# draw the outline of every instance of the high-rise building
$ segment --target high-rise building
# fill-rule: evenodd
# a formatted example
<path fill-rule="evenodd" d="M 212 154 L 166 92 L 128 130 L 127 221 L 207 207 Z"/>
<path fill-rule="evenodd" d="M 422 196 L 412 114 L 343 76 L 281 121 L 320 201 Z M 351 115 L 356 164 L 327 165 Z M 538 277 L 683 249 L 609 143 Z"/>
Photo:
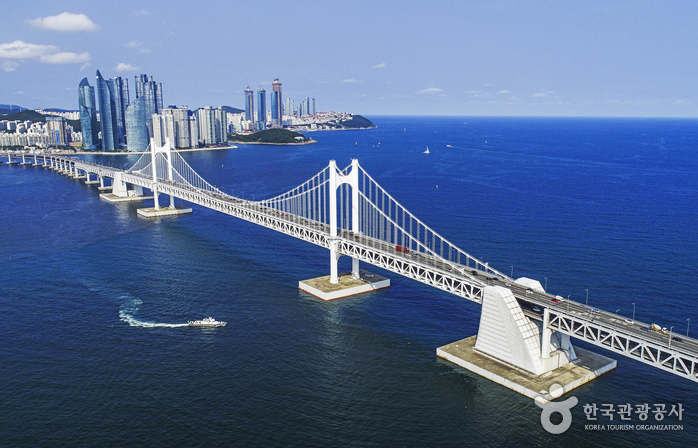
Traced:
<path fill-rule="evenodd" d="M 311 115 L 315 115 L 316 111 L 315 106 L 315 98 L 311 98 L 310 100 L 309 109 L 309 114 Z"/>
<path fill-rule="evenodd" d="M 189 117 L 189 130 L 191 145 L 194 148 L 199 147 L 199 134 L 198 119 L 196 114 L 191 114 Z"/>
<path fill-rule="evenodd" d="M 154 81 L 152 76 L 142 74 L 135 77 L 136 83 L 136 98 L 143 96 L 145 99 L 146 117 L 148 122 L 149 136 L 152 137 L 152 125 L 151 118 L 153 114 L 158 113 L 163 109 L 162 84 Z"/>
<path fill-rule="evenodd" d="M 198 119 L 199 137 L 199 141 L 206 145 L 212 145 L 227 142 L 227 113 L 222 106 L 214 110 L 211 106 L 207 106 L 197 111 Z"/>
<path fill-rule="evenodd" d="M 100 126 L 102 137 L 102 149 L 106 151 L 113 151 L 119 148 L 116 118 L 116 107 L 114 99 L 115 93 L 113 80 L 104 80 L 98 69 L 96 73 L 97 83 L 97 88 L 99 95 Z"/>
<path fill-rule="evenodd" d="M 272 121 L 272 127 L 282 127 L 282 118 L 283 114 L 282 107 L 282 86 L 277 77 L 272 83 L 271 109 Z"/>
<path fill-rule="evenodd" d="M 146 150 L 149 143 L 148 132 L 146 124 L 145 98 L 141 96 L 127 106 L 125 113 L 125 125 L 128 151 L 133 152 L 140 152 Z"/>
<path fill-rule="evenodd" d="M 189 113 L 188 108 L 184 106 L 178 108 L 174 106 L 162 109 L 161 113 L 152 115 L 154 139 L 159 145 L 164 144 L 165 139 L 169 139 L 172 145 L 177 148 L 187 148 L 196 146 L 197 141 L 192 142 L 191 137 Z"/>
<path fill-rule="evenodd" d="M 254 105 L 253 92 L 248 84 L 244 92 L 245 94 L 245 121 L 253 121 L 254 109 Z"/>
<path fill-rule="evenodd" d="M 125 111 L 129 103 L 129 96 L 128 83 L 127 79 L 123 79 L 120 77 L 116 77 L 112 79 L 114 86 L 114 99 L 116 111 L 117 137 L 120 145 L 126 144 L 125 115 Z"/>
<path fill-rule="evenodd" d="M 266 118 L 267 114 L 266 109 L 266 91 L 261 85 L 257 92 L 257 122 L 255 126 L 255 130 L 262 130 L 266 129 Z"/>
<path fill-rule="evenodd" d="M 288 116 L 293 116 L 294 114 L 294 107 L 295 109 L 294 101 L 289 98 L 288 97 L 284 103 L 284 108 L 283 115 Z"/>
<path fill-rule="evenodd" d="M 87 78 L 83 78 L 79 85 L 78 91 L 79 109 L 82 134 L 82 143 L 83 149 L 95 150 L 99 144 L 98 132 L 99 133 L 97 117 L 97 108 L 94 87 L 90 86 Z"/>
<path fill-rule="evenodd" d="M 66 125 L 66 121 L 64 117 L 56 116 L 46 116 L 46 124 L 50 138 L 50 144 L 64 146 L 68 144 L 69 140 Z"/>

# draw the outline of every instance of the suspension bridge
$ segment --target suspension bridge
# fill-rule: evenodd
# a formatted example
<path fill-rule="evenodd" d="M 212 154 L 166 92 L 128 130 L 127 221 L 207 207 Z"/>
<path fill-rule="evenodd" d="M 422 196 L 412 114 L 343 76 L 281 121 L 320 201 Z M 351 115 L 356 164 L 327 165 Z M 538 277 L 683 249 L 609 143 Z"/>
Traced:
<path fill-rule="evenodd" d="M 359 266 L 363 262 L 482 305 L 483 311 L 475 351 L 514 367 L 518 375 L 529 374 L 539 377 L 579 358 L 569 341 L 575 338 L 698 383 L 698 343 L 695 339 L 649 331 L 649 325 L 548 294 L 537 281 L 524 278 L 514 279 L 482 262 L 456 246 L 410 212 L 391 195 L 355 160 L 342 169 L 333 161 L 311 178 L 293 189 L 268 199 L 252 201 L 230 195 L 207 182 L 167 142 L 162 148 L 151 143 L 149 148 L 131 168 L 123 169 L 87 162 L 77 158 L 45 154 L 30 155 L 6 153 L 7 162 L 46 167 L 75 178 L 84 178 L 86 183 L 99 183 L 101 189 L 111 189 L 110 197 L 125 200 L 142 198 L 144 189 L 152 191 L 154 210 L 176 210 L 175 199 L 215 210 L 271 229 L 328 249 L 330 253 L 330 283 L 337 284 L 339 280 L 337 261 L 342 255 L 352 259 L 351 277 L 361 276 Z M 458 361 L 459 354 L 440 352 L 439 355 L 472 370 L 478 369 Z M 158 198 L 162 195 L 169 196 L 169 205 L 162 207 Z M 581 379 L 573 388 L 597 375 Z M 111 179 L 111 186 L 105 185 L 105 179 Z"/>

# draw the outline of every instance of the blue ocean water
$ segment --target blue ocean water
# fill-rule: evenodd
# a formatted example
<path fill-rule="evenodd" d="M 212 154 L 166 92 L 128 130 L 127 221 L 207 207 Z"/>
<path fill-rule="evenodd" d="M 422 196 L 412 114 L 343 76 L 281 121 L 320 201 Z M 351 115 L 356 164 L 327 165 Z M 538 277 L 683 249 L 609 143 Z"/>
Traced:
<path fill-rule="evenodd" d="M 0 165 L 0 442 L 0 446 L 475 446 L 692 446 L 698 436 L 698 385 L 619 356 L 617 369 L 574 391 L 573 425 L 563 435 L 550 435 L 540 426 L 540 409 L 529 399 L 435 357 L 435 348 L 477 333 L 480 306 L 421 284 L 371 267 L 392 280 L 391 288 L 327 303 L 296 289 L 299 280 L 328 274 L 328 251 L 198 206 L 190 216 L 147 220 L 136 215 L 139 204 L 111 204 L 99 199 L 97 188 L 38 167 Z M 379 127 L 374 130 L 312 132 L 316 145 L 293 147 L 246 145 L 219 151 L 185 153 L 186 161 L 206 179 L 228 192 L 254 199 L 276 195 L 305 181 L 335 159 L 342 168 L 354 158 L 405 207 L 461 248 L 506 273 L 539 279 L 551 292 L 584 302 L 588 288 L 589 304 L 630 317 L 636 303 L 636 320 L 659 323 L 685 335 L 689 318 L 698 327 L 698 308 L 693 287 L 698 239 L 698 124 L 697 120 L 440 117 L 370 117 Z M 683 421 L 671 416 L 659 423 L 683 424 L 683 431 L 592 431 L 585 424 L 654 423 L 654 418 L 625 422 L 600 416 L 597 422 L 586 421 L 583 404 L 683 404 Z M 204 330 L 178 326 L 209 315 L 229 323 L 223 328 Z M 112 164 L 130 165 L 136 157 L 92 156 Z"/>

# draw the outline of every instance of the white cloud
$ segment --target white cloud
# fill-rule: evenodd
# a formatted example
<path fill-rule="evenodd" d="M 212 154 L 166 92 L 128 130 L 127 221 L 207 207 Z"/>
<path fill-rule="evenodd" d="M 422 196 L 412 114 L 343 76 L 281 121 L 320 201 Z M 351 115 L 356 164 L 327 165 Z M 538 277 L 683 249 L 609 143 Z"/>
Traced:
<path fill-rule="evenodd" d="M 496 93 L 500 94 L 507 94 L 510 92 L 507 90 L 500 90 L 500 91 Z"/>
<path fill-rule="evenodd" d="M 386 68 L 387 66 L 385 62 L 384 62 L 380 64 L 378 64 L 376 65 L 371 68 L 379 69 Z"/>
<path fill-rule="evenodd" d="M 19 95 L 23 95 L 26 93 L 23 91 L 16 91 L 18 92 L 14 92 L 14 94 Z"/>
<path fill-rule="evenodd" d="M 91 60 L 90 54 L 86 52 L 80 54 L 71 52 L 61 52 L 58 47 L 51 45 L 30 44 L 19 40 L 11 43 L 6 43 L 0 44 L 0 60 L 4 59 L 0 64 L 3 70 L 7 72 L 13 71 L 23 62 L 34 60 L 44 63 L 55 64 L 85 64 Z"/>
<path fill-rule="evenodd" d="M 349 78 L 351 79 L 346 79 L 341 82 L 347 83 L 351 83 L 358 82 L 353 78 Z"/>
<path fill-rule="evenodd" d="M 143 43 L 138 41 L 132 41 L 126 44 L 127 49 L 128 48 L 137 48 L 139 52 L 140 53 L 144 54 L 148 54 L 152 52 L 151 50 L 143 47 Z"/>
<path fill-rule="evenodd" d="M 70 32 L 77 31 L 95 31 L 101 28 L 84 14 L 75 14 L 64 12 L 55 16 L 50 16 L 27 21 L 27 23 L 35 27 L 45 29 L 59 31 L 66 31 Z"/>
<path fill-rule="evenodd" d="M 12 72 L 16 70 L 16 69 L 19 65 L 19 63 L 13 61 L 8 60 L 0 62 L 0 65 L 5 72 Z"/>
<path fill-rule="evenodd" d="M 492 86 L 490 85 L 492 84 L 487 83 L 482 85 L 486 87 Z"/>
<path fill-rule="evenodd" d="M 467 91 L 464 93 L 471 95 L 476 95 L 482 93 L 480 90 L 470 90 L 472 91 Z"/>
<path fill-rule="evenodd" d="M 80 71 L 83 71 L 91 65 L 92 64 L 87 63 L 83 64 L 80 68 Z"/>
<path fill-rule="evenodd" d="M 62 52 L 48 55 L 41 55 L 39 61 L 52 64 L 85 63 L 91 60 L 90 54 L 86 52 L 80 54 L 69 52 Z"/>
<path fill-rule="evenodd" d="M 444 91 L 443 89 L 434 87 L 429 88 L 425 89 L 417 92 L 417 94 L 430 94 L 443 93 Z"/>
<path fill-rule="evenodd" d="M 11 43 L 0 44 L 0 58 L 27 60 L 37 58 L 44 54 L 57 52 L 58 48 L 54 46 L 50 45 L 29 44 L 18 40 Z"/>
<path fill-rule="evenodd" d="M 533 98 L 536 98 L 549 97 L 549 95 L 545 93 L 539 92 L 540 93 L 536 93 L 530 96 Z"/>
<path fill-rule="evenodd" d="M 127 71 L 134 71 L 139 69 L 140 68 L 127 63 L 119 63 L 116 68 L 117 72 Z"/>
<path fill-rule="evenodd" d="M 144 16 L 150 15 L 150 12 L 146 11 L 148 10 L 140 9 L 142 10 L 135 11 L 133 15 Z"/>

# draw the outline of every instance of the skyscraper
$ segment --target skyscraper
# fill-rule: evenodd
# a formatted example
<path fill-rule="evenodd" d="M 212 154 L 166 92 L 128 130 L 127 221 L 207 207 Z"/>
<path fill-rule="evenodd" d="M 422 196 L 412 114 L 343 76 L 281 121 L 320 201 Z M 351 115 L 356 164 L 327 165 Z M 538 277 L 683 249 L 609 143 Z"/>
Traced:
<path fill-rule="evenodd" d="M 222 106 L 214 110 L 211 106 L 207 106 L 197 111 L 199 130 L 199 139 L 205 145 L 214 145 L 220 143 L 227 142 L 227 113 Z"/>
<path fill-rule="evenodd" d="M 266 129 L 266 92 L 261 85 L 257 92 L 257 122 L 255 126 L 255 130 L 262 130 Z"/>
<path fill-rule="evenodd" d="M 82 141 L 83 149 L 87 149 L 92 150 L 96 149 L 99 144 L 98 132 L 99 134 L 98 123 L 96 113 L 97 106 L 96 105 L 94 87 L 90 86 L 87 78 L 83 78 L 79 85 L 78 91 L 79 95 L 79 108 L 82 133 Z"/>
<path fill-rule="evenodd" d="M 162 109 L 161 114 L 154 114 L 152 118 L 153 124 L 154 140 L 160 145 L 164 144 L 165 139 L 169 139 L 172 145 L 176 148 L 185 148 L 194 147 L 198 141 L 191 142 L 191 138 L 189 114 L 188 108 L 184 106 L 177 108 L 173 106 Z"/>
<path fill-rule="evenodd" d="M 127 144 L 128 151 L 133 152 L 145 151 L 149 143 L 148 132 L 146 125 L 145 102 L 145 97 L 140 97 L 127 106 L 125 113 L 125 121 Z"/>
<path fill-rule="evenodd" d="M 282 107 L 282 86 L 277 77 L 272 83 L 272 88 L 273 90 L 271 98 L 272 127 L 282 127 L 283 123 L 282 118 L 283 114 Z"/>
<path fill-rule="evenodd" d="M 69 143 L 68 135 L 66 127 L 66 121 L 64 117 L 58 116 L 46 116 L 46 124 L 50 138 L 50 144 L 63 146 Z"/>
<path fill-rule="evenodd" d="M 148 124 L 149 136 L 153 137 L 152 128 L 152 123 L 151 118 L 153 114 L 158 113 L 163 109 L 162 84 L 154 81 L 152 76 L 142 74 L 135 77 L 136 83 L 136 97 L 145 97 L 145 101 L 146 115 Z"/>
<path fill-rule="evenodd" d="M 98 69 L 96 73 L 97 83 L 97 88 L 99 95 L 100 128 L 102 135 L 102 149 L 106 151 L 113 151 L 119 148 L 119 145 L 117 133 L 116 112 L 114 84 L 112 80 L 104 80 Z"/>
<path fill-rule="evenodd" d="M 253 121 L 254 107 L 253 92 L 248 84 L 244 92 L 245 94 L 245 121 Z"/>
<path fill-rule="evenodd" d="M 294 110 L 295 106 L 293 100 L 289 98 L 288 97 L 284 103 L 284 109 L 283 114 L 287 116 L 293 116 L 294 114 Z"/>
<path fill-rule="evenodd" d="M 112 79 L 114 86 L 114 99 L 116 111 L 117 137 L 119 144 L 122 145 L 126 143 L 125 115 L 125 111 L 129 103 L 129 96 L 128 83 L 127 79 L 123 79 L 120 77 L 116 77 Z"/>

